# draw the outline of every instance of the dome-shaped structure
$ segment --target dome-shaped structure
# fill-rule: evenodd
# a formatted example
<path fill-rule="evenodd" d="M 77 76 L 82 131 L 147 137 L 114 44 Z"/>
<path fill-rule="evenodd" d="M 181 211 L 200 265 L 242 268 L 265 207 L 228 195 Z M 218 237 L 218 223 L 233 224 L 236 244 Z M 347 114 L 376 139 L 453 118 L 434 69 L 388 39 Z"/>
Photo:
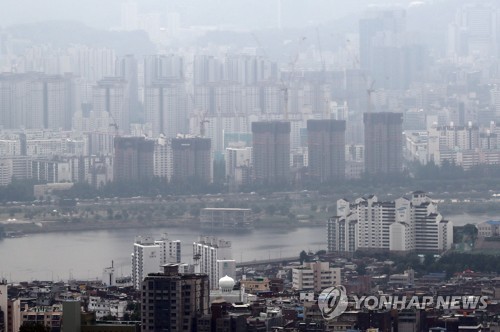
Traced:
<path fill-rule="evenodd" d="M 235 283 L 234 279 L 226 275 L 227 276 L 225 276 L 219 280 L 219 287 L 222 292 L 230 292 L 233 290 Z"/>

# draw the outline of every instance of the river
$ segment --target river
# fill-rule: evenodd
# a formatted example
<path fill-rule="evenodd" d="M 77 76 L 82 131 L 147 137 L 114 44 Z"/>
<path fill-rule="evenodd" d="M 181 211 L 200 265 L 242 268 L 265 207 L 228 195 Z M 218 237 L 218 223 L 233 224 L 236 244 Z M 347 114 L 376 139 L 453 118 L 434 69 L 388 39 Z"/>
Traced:
<path fill-rule="evenodd" d="M 55 233 L 31 234 L 25 237 L 0 240 L 0 276 L 12 281 L 51 280 L 66 280 L 70 278 L 87 279 L 100 278 L 103 268 L 111 265 L 113 260 L 119 276 L 130 275 L 131 266 L 130 257 L 135 236 L 140 235 L 154 235 L 159 238 L 162 233 L 168 233 L 171 240 L 182 240 L 182 254 L 184 262 L 192 262 L 192 242 L 197 240 L 201 232 L 197 230 L 178 228 L 161 228 L 147 229 L 140 229 L 124 229 Z M 247 233 L 223 233 L 219 237 L 232 242 L 233 258 L 238 261 L 247 261 L 272 258 L 298 256 L 301 250 L 308 250 L 317 251 L 326 248 L 326 229 L 322 227 L 304 227 L 289 230 L 277 229 L 257 229 Z M 500 219 L 500 216 L 463 214 L 444 216 L 458 226 L 462 226 L 468 223 L 476 223 L 491 219 Z"/>
<path fill-rule="evenodd" d="M 57 233 L 51 233 L 31 234 L 25 237 L 15 238 L 7 238 L 0 241 L 0 278 L 4 277 L 13 282 L 37 280 L 66 280 L 71 278 L 84 279 L 91 279 L 100 278 L 103 268 L 110 266 L 113 260 L 118 276 L 131 275 L 131 256 L 135 235 L 153 235 L 158 238 L 164 233 L 168 233 L 169 240 L 182 240 L 182 254 L 184 262 L 192 263 L 192 242 L 196 241 L 201 233 L 197 230 L 177 228 L 133 229 L 123 229 Z M 322 227 L 306 227 L 288 230 L 276 229 L 257 229 L 247 233 L 223 233 L 217 237 L 233 242 L 232 247 L 233 258 L 237 261 L 246 261 L 273 258 L 298 256 L 301 250 L 308 250 L 317 251 L 326 248 L 326 230 Z"/>

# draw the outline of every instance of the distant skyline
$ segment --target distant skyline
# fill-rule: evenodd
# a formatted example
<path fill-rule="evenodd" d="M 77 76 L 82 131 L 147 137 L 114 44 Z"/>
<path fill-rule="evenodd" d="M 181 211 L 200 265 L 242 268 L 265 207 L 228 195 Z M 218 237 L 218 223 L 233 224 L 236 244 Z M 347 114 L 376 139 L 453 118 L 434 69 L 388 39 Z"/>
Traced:
<path fill-rule="evenodd" d="M 278 26 L 278 0 L 163 0 L 137 0 L 139 12 L 143 13 L 156 12 L 163 14 L 173 11 L 181 13 L 182 25 L 213 25 L 230 26 L 236 29 L 250 29 L 273 28 Z M 120 27 L 121 5 L 129 0 L 108 0 L 104 1 L 94 0 L 79 1 L 71 0 L 51 0 L 47 1 L 29 0 L 3 0 L 0 15 L 0 27 L 7 27 L 13 25 L 58 20 L 71 20 L 78 21 L 90 26 L 105 29 Z M 281 0 L 282 8 L 281 22 L 283 27 L 300 27 L 328 22 L 365 9 L 372 4 L 381 5 L 396 5 L 406 7 L 410 3 L 416 1 L 404 0 L 397 1 L 375 0 L 310 0 L 306 3 L 302 0 Z"/>

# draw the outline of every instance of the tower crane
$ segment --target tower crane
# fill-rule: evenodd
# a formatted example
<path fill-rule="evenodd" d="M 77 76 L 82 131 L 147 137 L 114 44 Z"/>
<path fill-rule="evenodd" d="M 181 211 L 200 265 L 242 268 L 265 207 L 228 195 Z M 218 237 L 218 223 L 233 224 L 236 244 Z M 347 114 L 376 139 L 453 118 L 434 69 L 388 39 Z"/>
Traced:
<path fill-rule="evenodd" d="M 200 127 L 200 135 L 201 137 L 205 137 L 205 124 L 210 122 L 210 121 L 206 119 L 206 112 L 203 112 L 202 115 L 201 119 L 199 123 Z"/>
<path fill-rule="evenodd" d="M 361 70 L 361 74 L 365 87 L 366 85 L 367 101 L 367 113 L 371 113 L 372 105 L 372 95 L 376 90 L 374 88 L 376 81 L 372 79 L 370 83 L 368 83 L 368 78 L 365 72 L 363 71 L 362 71 L 360 63 L 359 58 L 355 55 L 350 46 L 350 41 L 348 38 L 346 41 L 346 48 L 350 56 L 352 57 L 353 61 L 353 69 L 357 69 Z"/>
<path fill-rule="evenodd" d="M 318 48 L 320 58 L 321 66 L 321 81 L 323 81 L 324 82 L 326 74 L 326 66 L 325 61 L 323 55 L 321 40 L 320 36 L 319 27 L 316 27 L 316 33 Z"/>
<path fill-rule="evenodd" d="M 307 39 L 308 38 L 303 36 L 300 39 L 297 46 L 297 50 L 294 58 L 290 64 L 290 73 L 289 73 L 287 82 L 285 82 L 282 78 L 281 81 L 282 84 L 281 91 L 283 91 L 284 103 L 284 118 L 287 122 L 288 118 L 288 111 L 289 113 L 288 106 L 289 92 L 290 86 L 295 74 L 295 68 L 299 58 L 300 47 L 303 41 Z"/>
<path fill-rule="evenodd" d="M 367 88 L 367 112 L 370 113 L 371 113 L 372 105 L 372 93 L 376 91 L 374 88 L 376 81 L 374 80 L 372 80 L 370 84 Z M 365 78 L 365 82 L 366 84 L 366 80 Z"/>
<path fill-rule="evenodd" d="M 200 135 L 201 137 L 205 137 L 205 124 L 211 122 L 208 120 L 204 120 L 200 121 Z"/>
<path fill-rule="evenodd" d="M 109 127 L 113 127 L 114 129 L 114 136 L 117 137 L 119 136 L 119 127 L 116 120 L 111 112 L 108 112 L 109 116 L 111 117 L 112 123 L 109 123 Z"/>

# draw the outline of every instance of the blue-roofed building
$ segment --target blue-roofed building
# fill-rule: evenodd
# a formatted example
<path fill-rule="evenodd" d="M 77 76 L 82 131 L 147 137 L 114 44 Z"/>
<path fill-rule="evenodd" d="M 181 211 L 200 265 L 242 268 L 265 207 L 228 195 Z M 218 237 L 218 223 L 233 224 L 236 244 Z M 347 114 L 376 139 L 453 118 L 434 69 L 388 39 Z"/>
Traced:
<path fill-rule="evenodd" d="M 490 220 L 483 222 L 476 225 L 476 226 L 478 230 L 478 237 L 493 237 L 500 236 L 500 221 L 498 220 Z"/>

